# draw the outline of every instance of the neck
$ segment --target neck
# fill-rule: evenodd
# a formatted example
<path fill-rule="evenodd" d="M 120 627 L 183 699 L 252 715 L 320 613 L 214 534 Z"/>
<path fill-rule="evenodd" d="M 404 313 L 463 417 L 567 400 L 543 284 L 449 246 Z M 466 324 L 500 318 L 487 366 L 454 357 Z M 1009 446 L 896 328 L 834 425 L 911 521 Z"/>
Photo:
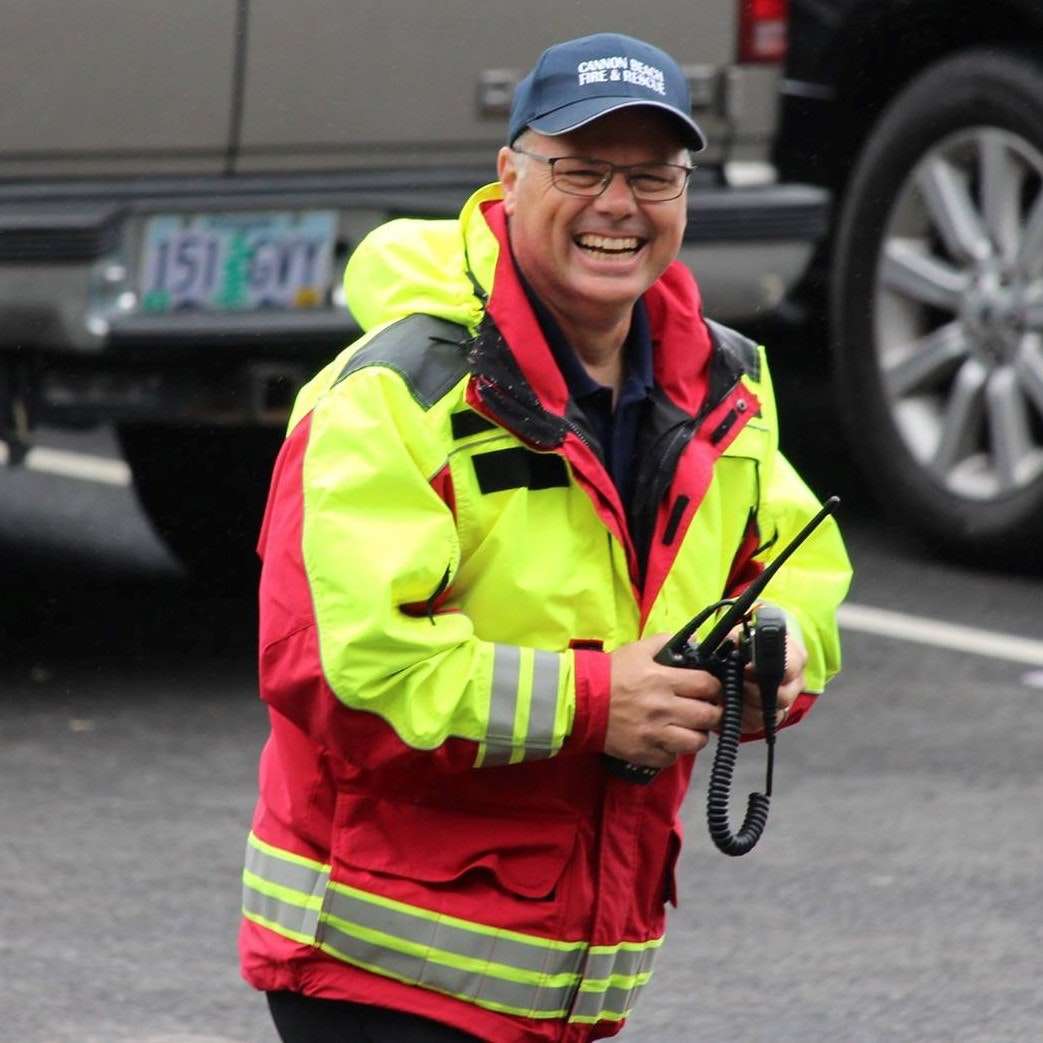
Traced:
<path fill-rule="evenodd" d="M 624 347 L 631 324 L 631 307 L 623 313 L 612 316 L 602 316 L 599 323 L 577 319 L 574 312 L 567 316 L 552 307 L 552 312 L 567 340 L 592 378 L 599 383 L 612 389 L 615 395 L 621 388 L 624 371 Z"/>
<path fill-rule="evenodd" d="M 629 333 L 632 316 L 632 305 L 628 304 L 617 309 L 599 309 L 588 314 L 576 309 L 559 307 L 553 299 L 541 296 L 541 301 L 550 312 L 591 378 L 618 393 L 622 384 L 624 373 L 624 347 Z"/>

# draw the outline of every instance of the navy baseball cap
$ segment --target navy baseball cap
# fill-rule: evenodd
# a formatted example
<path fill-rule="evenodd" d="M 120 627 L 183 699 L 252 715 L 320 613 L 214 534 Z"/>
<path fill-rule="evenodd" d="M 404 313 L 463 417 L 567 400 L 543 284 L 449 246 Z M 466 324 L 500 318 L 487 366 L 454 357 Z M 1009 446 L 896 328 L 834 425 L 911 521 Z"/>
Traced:
<path fill-rule="evenodd" d="M 599 117 L 622 108 L 641 105 L 660 108 L 674 117 L 687 147 L 697 152 L 706 146 L 705 135 L 691 117 L 691 103 L 687 80 L 676 62 L 663 51 L 647 43 L 622 34 L 600 33 L 556 44 L 545 50 L 515 91 L 509 123 L 508 145 L 512 145 L 526 128 L 551 136 L 574 130 Z"/>

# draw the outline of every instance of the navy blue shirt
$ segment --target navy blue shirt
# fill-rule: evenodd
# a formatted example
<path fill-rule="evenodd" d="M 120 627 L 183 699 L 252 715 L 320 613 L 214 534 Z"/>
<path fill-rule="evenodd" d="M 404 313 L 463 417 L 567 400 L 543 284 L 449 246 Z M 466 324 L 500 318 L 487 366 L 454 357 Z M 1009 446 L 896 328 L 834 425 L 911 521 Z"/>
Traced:
<path fill-rule="evenodd" d="M 651 333 L 644 303 L 639 298 L 633 309 L 631 325 L 624 347 L 624 379 L 613 411 L 612 389 L 596 382 L 590 375 L 551 314 L 523 280 L 526 291 L 545 337 L 568 387 L 570 396 L 582 411 L 602 453 L 608 471 L 626 508 L 632 491 L 633 460 L 639 425 L 654 383 Z"/>

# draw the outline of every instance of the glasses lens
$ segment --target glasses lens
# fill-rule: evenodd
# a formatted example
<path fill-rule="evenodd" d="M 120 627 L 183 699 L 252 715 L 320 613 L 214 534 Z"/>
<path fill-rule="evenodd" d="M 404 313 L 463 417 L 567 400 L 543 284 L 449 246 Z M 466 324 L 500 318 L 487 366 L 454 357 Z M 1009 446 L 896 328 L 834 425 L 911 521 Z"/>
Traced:
<path fill-rule="evenodd" d="M 611 164 L 583 158 L 566 157 L 555 160 L 552 170 L 554 185 L 562 191 L 573 194 L 594 196 L 600 194 L 603 186 L 611 175 L 613 169 Z"/>
<path fill-rule="evenodd" d="M 617 169 L 610 162 L 577 157 L 563 157 L 553 160 L 552 175 L 554 186 L 566 193 L 583 196 L 599 196 Z M 627 168 L 627 180 L 636 198 L 649 201 L 665 200 L 677 197 L 683 191 L 689 173 L 685 167 L 673 164 L 648 164 Z"/>
<path fill-rule="evenodd" d="M 683 189 L 687 178 L 687 170 L 679 165 L 667 164 L 650 164 L 650 165 L 632 168 L 628 179 L 632 190 L 637 198 L 647 200 L 663 200 L 673 198 L 679 195 Z"/>

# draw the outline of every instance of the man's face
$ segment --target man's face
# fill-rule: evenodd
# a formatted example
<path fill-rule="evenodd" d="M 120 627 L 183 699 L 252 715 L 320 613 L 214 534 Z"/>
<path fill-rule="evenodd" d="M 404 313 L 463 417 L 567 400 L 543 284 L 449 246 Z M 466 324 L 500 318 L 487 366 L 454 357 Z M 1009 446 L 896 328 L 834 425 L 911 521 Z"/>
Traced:
<path fill-rule="evenodd" d="M 555 309 L 570 312 L 600 308 L 612 311 L 634 303 L 676 257 L 684 232 L 687 209 L 686 193 L 670 201 L 638 202 L 622 175 L 617 173 L 602 195 L 593 198 L 570 195 L 552 187 L 549 165 L 502 148 L 498 166 L 515 258 L 538 296 Z M 624 164 L 665 162 L 685 164 L 688 159 L 671 119 L 651 108 L 635 107 L 608 114 L 572 132 L 551 137 L 528 131 L 517 146 L 548 157 L 579 156 Z"/>

